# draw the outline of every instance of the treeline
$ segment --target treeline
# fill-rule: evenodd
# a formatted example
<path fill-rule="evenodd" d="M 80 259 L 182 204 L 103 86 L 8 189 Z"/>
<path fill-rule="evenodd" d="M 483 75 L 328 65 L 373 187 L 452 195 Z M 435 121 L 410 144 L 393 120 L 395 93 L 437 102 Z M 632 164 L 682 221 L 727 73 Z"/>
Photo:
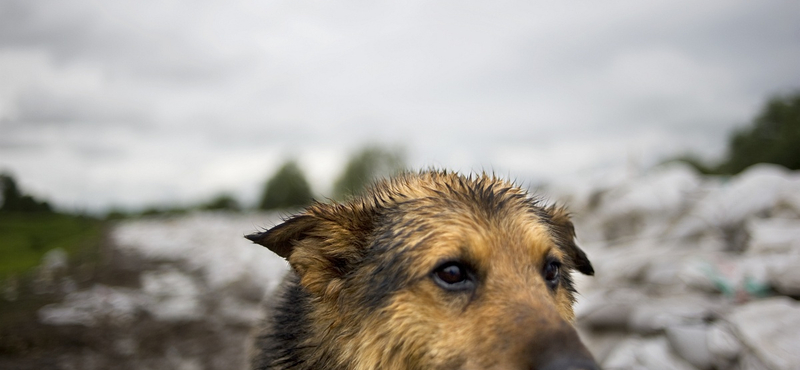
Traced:
<path fill-rule="evenodd" d="M 686 155 L 676 160 L 690 164 L 704 174 L 721 175 L 734 175 L 757 163 L 769 163 L 781 165 L 792 170 L 800 170 L 800 91 L 792 94 L 775 96 L 768 100 L 759 113 L 748 126 L 736 130 L 729 136 L 726 154 L 722 160 L 716 163 L 708 163 L 700 159 L 695 155 Z"/>
<path fill-rule="evenodd" d="M 339 201 L 359 192 L 377 178 L 390 176 L 403 170 L 405 163 L 402 153 L 397 149 L 387 149 L 376 146 L 370 146 L 362 149 L 352 155 L 341 173 L 333 185 L 333 194 L 327 195 Z M 256 209 L 269 210 L 300 208 L 310 204 L 315 195 L 302 169 L 295 160 L 287 160 L 264 184 Z M 232 194 L 220 194 L 207 201 L 187 206 L 151 206 L 138 211 L 115 209 L 109 211 L 105 217 L 112 219 L 145 216 L 178 214 L 201 210 L 242 211 L 253 208 L 242 205 Z M 2 195 L 0 199 L 0 213 L 55 213 L 48 201 L 42 201 L 22 192 L 11 174 L 0 174 L 0 188 Z"/>
<path fill-rule="evenodd" d="M 0 174 L 0 194 L 2 194 L 0 209 L 0 213 L 10 213 L 14 212 L 29 213 L 48 213 L 52 212 L 52 208 L 48 202 L 35 199 L 33 196 L 23 193 L 20 189 L 15 179 L 10 174 Z"/>
<path fill-rule="evenodd" d="M 333 193 L 326 196 L 341 200 L 358 193 L 377 178 L 388 177 L 401 171 L 406 167 L 402 152 L 398 149 L 388 149 L 377 146 L 368 146 L 352 154 L 342 172 L 333 184 Z M 261 210 L 276 210 L 301 208 L 310 204 L 312 200 L 321 196 L 315 194 L 306 177 L 305 173 L 295 160 L 291 159 L 284 162 L 275 173 L 266 180 L 255 208 Z M 149 207 L 139 212 L 114 210 L 108 214 L 108 218 L 125 218 L 129 217 L 178 214 L 199 210 L 245 211 L 252 208 L 243 205 L 231 194 L 221 194 L 206 202 L 186 207 Z"/>

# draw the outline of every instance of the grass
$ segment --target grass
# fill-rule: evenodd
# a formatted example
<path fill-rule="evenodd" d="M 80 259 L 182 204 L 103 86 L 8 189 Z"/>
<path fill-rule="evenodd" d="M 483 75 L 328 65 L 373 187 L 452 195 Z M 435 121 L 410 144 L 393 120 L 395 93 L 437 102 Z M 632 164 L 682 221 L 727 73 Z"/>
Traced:
<path fill-rule="evenodd" d="M 103 238 L 104 221 L 86 217 L 54 213 L 0 213 L 0 282 L 8 277 L 27 273 L 40 264 L 45 253 L 56 248 L 61 248 L 71 256 L 86 249 L 98 246 Z"/>
<path fill-rule="evenodd" d="M 58 336 L 58 331 L 38 321 L 37 312 L 43 306 L 61 299 L 57 292 L 37 292 L 33 288 L 34 272 L 36 267 L 41 265 L 43 256 L 49 251 L 59 248 L 65 251 L 69 257 L 69 271 L 62 272 L 71 276 L 84 270 L 80 267 L 92 267 L 99 263 L 100 250 L 104 239 L 105 221 L 83 216 L 53 213 L 19 213 L 1 212 L 0 217 L 0 288 L 10 282 L 9 278 L 14 277 L 15 294 L 13 299 L 9 300 L 0 297 L 0 367 L 3 367 L 3 360 L 17 358 L 33 352 L 51 350 L 62 345 L 63 336 Z"/>

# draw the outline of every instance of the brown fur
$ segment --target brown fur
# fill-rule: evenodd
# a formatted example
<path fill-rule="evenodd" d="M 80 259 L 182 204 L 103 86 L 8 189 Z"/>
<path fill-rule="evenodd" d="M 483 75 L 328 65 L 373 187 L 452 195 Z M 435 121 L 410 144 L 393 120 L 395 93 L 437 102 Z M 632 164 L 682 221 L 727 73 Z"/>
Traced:
<path fill-rule="evenodd" d="M 574 242 L 574 229 L 564 208 L 545 207 L 519 187 L 505 181 L 485 175 L 467 177 L 446 172 L 428 171 L 381 182 L 361 197 L 342 203 L 317 203 L 270 230 L 247 237 L 287 259 L 292 268 L 259 343 L 260 353 L 253 365 L 259 369 L 538 369 L 597 368 L 572 327 L 574 292 L 568 271 L 575 269 L 592 275 L 591 264 Z M 468 276 L 466 288 L 456 288 L 435 278 L 439 268 L 453 262 Z M 558 279 L 545 280 L 547 265 L 560 264 Z"/>

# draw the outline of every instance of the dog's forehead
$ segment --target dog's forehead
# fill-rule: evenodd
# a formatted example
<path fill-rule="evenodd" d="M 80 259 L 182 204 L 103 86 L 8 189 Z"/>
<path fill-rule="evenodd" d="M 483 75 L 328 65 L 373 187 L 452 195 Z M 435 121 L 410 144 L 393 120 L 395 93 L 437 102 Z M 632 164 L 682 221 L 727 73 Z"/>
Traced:
<path fill-rule="evenodd" d="M 525 211 L 535 211 L 537 201 L 529 195 L 525 189 L 499 178 L 485 175 L 467 177 L 455 174 L 445 173 L 424 173 L 420 174 L 402 176 L 378 185 L 374 188 L 371 197 L 378 208 L 401 208 L 403 212 L 413 213 L 418 216 L 425 213 L 445 213 L 460 212 L 464 214 L 467 210 L 478 211 L 481 218 L 490 218 L 496 214 L 510 210 Z"/>
<path fill-rule="evenodd" d="M 517 258 L 528 256 L 538 259 L 554 250 L 555 242 L 549 225 L 533 213 L 525 211 L 507 212 L 498 217 L 492 218 L 481 217 L 476 210 L 443 210 L 438 214 L 417 222 L 417 230 L 424 232 L 419 235 L 426 235 L 425 242 L 420 247 L 430 254 L 454 257 L 462 257 L 477 261 L 491 261 L 500 259 L 506 256 Z"/>
<path fill-rule="evenodd" d="M 405 188 L 404 197 L 399 201 L 384 208 L 383 236 L 394 239 L 392 244 L 399 249 L 416 249 L 424 255 L 426 260 L 462 258 L 485 264 L 492 261 L 507 262 L 538 260 L 549 254 L 555 245 L 547 214 L 524 190 L 503 181 L 489 178 L 465 181 L 457 178 L 451 183 L 439 181 L 430 186 L 418 186 L 411 192 Z"/>

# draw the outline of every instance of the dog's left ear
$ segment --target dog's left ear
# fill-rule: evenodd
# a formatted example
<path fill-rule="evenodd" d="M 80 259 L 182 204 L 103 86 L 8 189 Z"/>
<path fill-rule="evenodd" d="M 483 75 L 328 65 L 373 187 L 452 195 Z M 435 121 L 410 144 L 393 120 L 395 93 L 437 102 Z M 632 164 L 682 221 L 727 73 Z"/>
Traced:
<path fill-rule="evenodd" d="M 559 245 L 563 247 L 565 251 L 570 257 L 576 269 L 582 273 L 588 275 L 594 275 L 594 270 L 589 260 L 584 251 L 579 248 L 575 242 L 576 236 L 574 226 L 570 219 L 569 214 L 564 208 L 553 206 L 546 209 L 549 215 L 550 215 L 556 236 L 557 236 Z"/>

